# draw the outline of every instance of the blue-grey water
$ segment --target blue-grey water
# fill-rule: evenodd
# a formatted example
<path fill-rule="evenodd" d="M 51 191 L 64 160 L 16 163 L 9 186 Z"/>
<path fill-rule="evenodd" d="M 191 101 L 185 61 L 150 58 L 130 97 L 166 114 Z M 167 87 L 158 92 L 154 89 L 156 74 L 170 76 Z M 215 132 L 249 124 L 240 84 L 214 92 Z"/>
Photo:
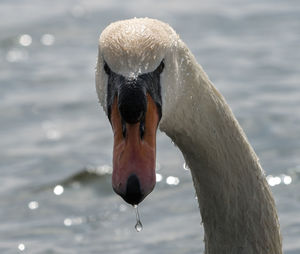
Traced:
<path fill-rule="evenodd" d="M 300 2 L 296 0 L 199 1 L 195 0 L 138 1 L 60 0 L 49 1 L 35 0 L 0 0 L 0 207 L 0 253 L 46 253 L 124 253 L 128 254 L 143 253 L 203 253 L 203 229 L 189 171 L 183 168 L 184 161 L 180 153 L 163 133 L 158 133 L 158 167 L 159 181 L 153 193 L 138 207 L 144 228 L 139 234 L 135 230 L 135 213 L 133 208 L 125 204 L 111 189 L 112 132 L 106 117 L 97 101 L 94 82 L 94 69 L 96 61 L 98 36 L 109 23 L 121 19 L 146 16 L 160 19 L 170 24 L 187 44 L 219 90 L 224 94 L 260 158 L 275 197 L 280 219 L 284 252 L 288 254 L 300 254 L 300 40 Z"/>

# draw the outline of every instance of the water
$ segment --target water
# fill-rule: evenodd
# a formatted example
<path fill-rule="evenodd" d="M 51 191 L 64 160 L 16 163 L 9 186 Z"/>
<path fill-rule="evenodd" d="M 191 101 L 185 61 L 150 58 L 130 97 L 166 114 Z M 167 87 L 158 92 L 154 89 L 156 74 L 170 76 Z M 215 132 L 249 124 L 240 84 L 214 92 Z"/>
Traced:
<path fill-rule="evenodd" d="M 255 149 L 266 172 L 277 203 L 285 253 L 290 254 L 300 253 L 300 183 L 300 131 L 300 83 L 300 50 L 300 5 L 298 1 L 254 0 L 238 1 L 234 0 L 192 1 L 123 1 L 117 0 L 106 2 L 93 0 L 81 1 L 2 0 L 0 4 L 0 141 L 0 240 L 0 253 L 129 253 L 201 253 L 203 249 L 203 230 L 189 170 L 182 169 L 184 161 L 179 151 L 164 134 L 158 133 L 157 159 L 160 166 L 159 177 L 155 190 L 140 205 L 144 228 L 138 235 L 132 224 L 133 219 L 131 207 L 127 205 L 111 189 L 112 133 L 110 125 L 98 103 L 94 83 L 94 69 L 96 61 L 98 36 L 109 23 L 116 20 L 137 16 L 146 16 L 160 19 L 171 24 L 191 49 L 216 86 L 225 96 Z"/>

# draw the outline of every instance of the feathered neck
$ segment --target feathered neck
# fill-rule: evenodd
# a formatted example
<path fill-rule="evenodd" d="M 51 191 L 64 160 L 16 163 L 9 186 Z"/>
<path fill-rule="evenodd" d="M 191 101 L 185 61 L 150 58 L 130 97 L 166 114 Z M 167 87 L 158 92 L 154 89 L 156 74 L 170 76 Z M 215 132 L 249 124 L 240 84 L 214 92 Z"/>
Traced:
<path fill-rule="evenodd" d="M 182 44 L 177 53 L 177 72 L 176 76 L 178 80 L 175 89 L 174 83 L 170 84 L 165 83 L 166 89 L 165 93 L 168 93 L 168 87 L 172 85 L 176 91 L 176 96 L 165 100 L 169 107 L 165 111 L 166 115 L 162 120 L 160 127 L 175 143 L 182 152 L 185 159 L 191 170 L 200 208 L 205 234 L 205 254 L 234 253 L 268 253 L 277 254 L 282 253 L 281 240 L 278 221 L 274 201 L 257 157 L 247 140 L 242 130 L 224 99 L 211 83 L 188 49 Z"/>

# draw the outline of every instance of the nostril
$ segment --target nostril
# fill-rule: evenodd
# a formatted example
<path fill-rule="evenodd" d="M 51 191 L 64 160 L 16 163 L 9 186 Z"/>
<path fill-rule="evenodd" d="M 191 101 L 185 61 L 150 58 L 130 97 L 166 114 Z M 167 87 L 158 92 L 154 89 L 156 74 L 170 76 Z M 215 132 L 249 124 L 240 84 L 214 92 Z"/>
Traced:
<path fill-rule="evenodd" d="M 130 175 L 127 181 L 126 193 L 123 195 L 123 199 L 128 203 L 132 205 L 135 205 L 140 203 L 144 198 L 144 197 L 141 191 L 140 184 L 138 177 L 134 174 Z"/>
<path fill-rule="evenodd" d="M 143 139 L 145 130 L 145 119 L 144 116 L 140 122 L 140 135 L 141 139 Z"/>
<path fill-rule="evenodd" d="M 124 120 L 122 118 L 122 134 L 125 139 L 126 136 L 126 124 Z"/>

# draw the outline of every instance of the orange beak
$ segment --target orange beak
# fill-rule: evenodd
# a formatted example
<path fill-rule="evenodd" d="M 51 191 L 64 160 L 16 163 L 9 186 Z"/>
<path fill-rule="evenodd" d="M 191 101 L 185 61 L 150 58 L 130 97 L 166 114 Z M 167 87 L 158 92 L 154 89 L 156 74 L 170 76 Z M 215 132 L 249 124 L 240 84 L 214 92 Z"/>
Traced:
<path fill-rule="evenodd" d="M 124 135 L 122 120 L 118 107 L 118 100 L 116 96 L 111 108 L 111 123 L 114 135 L 113 158 L 113 167 L 112 184 L 114 191 L 118 194 L 127 202 L 133 205 L 140 203 L 154 188 L 156 181 L 155 167 L 156 163 L 156 133 L 159 120 L 159 116 L 156 104 L 150 95 L 147 93 L 147 109 L 145 113 L 144 131 L 142 136 L 141 133 L 141 121 L 133 124 L 125 123 L 126 130 Z"/>

